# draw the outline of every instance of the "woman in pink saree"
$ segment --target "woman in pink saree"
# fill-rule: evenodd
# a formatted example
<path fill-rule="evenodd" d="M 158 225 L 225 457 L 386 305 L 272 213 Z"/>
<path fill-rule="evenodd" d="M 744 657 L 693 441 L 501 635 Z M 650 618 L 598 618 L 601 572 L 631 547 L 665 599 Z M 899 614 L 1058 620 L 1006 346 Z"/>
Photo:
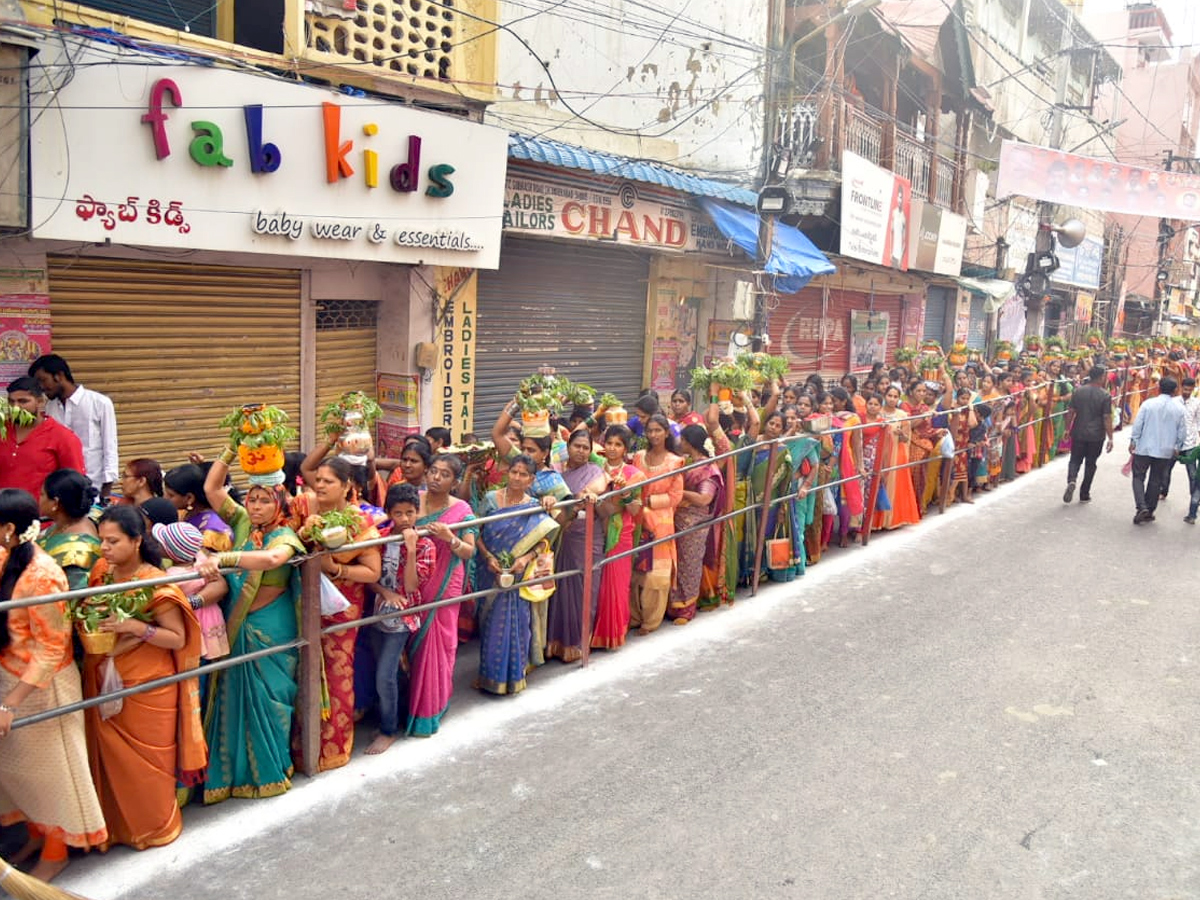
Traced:
<path fill-rule="evenodd" d="M 463 562 L 475 556 L 475 532 L 471 529 L 451 530 L 450 526 L 474 519 L 471 506 L 453 495 L 464 468 L 461 459 L 453 455 L 439 453 L 428 469 L 417 523 L 434 541 L 437 553 L 433 574 L 422 592 L 422 603 L 430 603 L 459 596 L 463 593 L 465 570 Z M 410 639 L 407 651 L 410 660 L 408 717 L 406 734 L 426 738 L 436 733 L 450 701 L 458 642 L 458 604 L 449 604 L 421 615 L 421 625 Z"/>

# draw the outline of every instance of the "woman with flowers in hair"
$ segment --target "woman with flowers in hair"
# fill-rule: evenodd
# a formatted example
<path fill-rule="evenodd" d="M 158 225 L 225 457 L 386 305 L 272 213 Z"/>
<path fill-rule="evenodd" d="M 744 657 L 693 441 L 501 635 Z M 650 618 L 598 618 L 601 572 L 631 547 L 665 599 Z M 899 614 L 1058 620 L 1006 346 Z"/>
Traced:
<path fill-rule="evenodd" d="M 678 559 L 678 576 L 671 593 L 668 615 L 677 625 L 687 624 L 696 614 L 706 569 L 716 572 L 722 552 L 723 528 L 719 525 L 678 536 L 675 542 Z M 714 463 L 710 463 L 684 472 L 682 498 L 675 512 L 674 524 L 676 532 L 681 532 L 710 520 L 725 508 L 724 479 L 720 470 Z M 705 426 L 689 424 L 682 429 L 679 445 L 687 466 L 711 459 L 709 436 Z"/>
<path fill-rule="evenodd" d="M 230 590 L 225 604 L 226 626 L 231 652 L 236 656 L 275 647 L 297 639 L 300 571 L 288 562 L 305 548 L 287 523 L 290 510 L 282 470 L 251 475 L 244 506 L 234 501 L 224 485 L 234 451 L 228 449 L 210 468 L 203 488 L 209 504 L 231 528 L 235 550 L 212 556 L 197 556 L 197 568 L 209 581 L 219 578 L 219 567 L 238 567 L 225 578 Z M 296 692 L 297 651 L 290 650 L 261 658 L 254 663 L 211 673 L 204 722 L 211 755 L 203 799 L 207 805 L 232 797 L 253 798 L 276 796 L 290 789 L 293 767 L 289 743 Z"/>

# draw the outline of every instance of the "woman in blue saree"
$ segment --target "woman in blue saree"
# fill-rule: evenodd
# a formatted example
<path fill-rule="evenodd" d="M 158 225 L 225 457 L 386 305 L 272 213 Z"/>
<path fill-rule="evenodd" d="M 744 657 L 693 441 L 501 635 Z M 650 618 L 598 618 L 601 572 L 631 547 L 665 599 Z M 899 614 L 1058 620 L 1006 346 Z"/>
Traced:
<path fill-rule="evenodd" d="M 480 590 L 498 589 L 480 623 L 480 667 L 476 687 L 500 695 L 517 693 L 525 688 L 527 671 L 531 666 L 531 604 L 514 588 L 500 589 L 501 577 L 511 574 L 513 583 L 520 581 L 530 563 L 535 559 L 539 543 L 556 535 L 559 524 L 544 512 L 529 492 L 538 466 L 528 455 L 518 455 L 510 464 L 507 486 L 488 493 L 485 503 L 484 516 L 528 508 L 530 514 L 486 523 L 481 526 L 478 544 L 483 564 L 477 568 Z"/>
<path fill-rule="evenodd" d="M 282 485 L 252 484 L 247 493 L 245 507 L 238 505 L 225 490 L 226 461 L 215 461 L 206 478 L 205 491 L 210 504 L 231 528 L 235 550 L 197 558 L 197 569 L 208 579 L 218 578 L 217 567 L 240 567 L 226 578 L 229 586 L 225 609 L 229 643 L 234 656 L 274 647 L 297 639 L 300 571 L 288 563 L 294 555 L 306 552 L 296 533 L 282 523 L 288 514 L 287 497 Z M 210 758 L 203 798 L 207 805 L 230 798 L 259 798 L 279 795 L 290 789 L 293 770 L 290 737 L 296 694 L 297 651 L 291 650 L 260 658 L 254 662 L 210 674 L 204 723 Z"/>
<path fill-rule="evenodd" d="M 787 448 L 787 462 L 790 466 L 787 471 L 791 478 L 785 489 L 786 493 L 797 492 L 796 497 L 776 507 L 782 515 L 788 516 L 785 532 L 792 544 L 791 566 L 770 569 L 769 576 L 772 581 L 784 582 L 793 580 L 805 573 L 807 561 L 806 534 L 819 512 L 817 505 L 821 492 L 813 489 L 820 465 L 821 440 L 809 434 L 798 434 L 784 440 L 783 447 Z M 780 459 L 776 465 L 783 465 L 786 460 Z M 768 538 L 773 535 L 774 531 L 768 531 Z"/>

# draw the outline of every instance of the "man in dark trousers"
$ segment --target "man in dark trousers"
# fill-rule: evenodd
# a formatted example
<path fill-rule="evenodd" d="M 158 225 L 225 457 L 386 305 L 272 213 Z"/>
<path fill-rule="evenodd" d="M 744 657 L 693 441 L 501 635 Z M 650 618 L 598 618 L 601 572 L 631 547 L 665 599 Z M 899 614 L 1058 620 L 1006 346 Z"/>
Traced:
<path fill-rule="evenodd" d="M 1160 497 L 1165 477 L 1186 440 L 1186 428 L 1183 405 L 1174 398 L 1179 385 L 1170 376 L 1160 379 L 1159 394 L 1142 403 L 1132 427 L 1130 446 L 1133 453 L 1132 486 L 1137 511 L 1133 520 L 1134 524 L 1154 521 L 1154 513 Z"/>
<path fill-rule="evenodd" d="M 1073 393 L 1069 405 L 1067 429 L 1071 437 L 1071 449 L 1068 467 L 1067 484 L 1063 497 L 1065 504 L 1072 501 L 1076 487 L 1076 481 L 1081 463 L 1085 466 L 1079 498 L 1080 502 L 1090 502 L 1090 492 L 1102 446 L 1110 453 L 1113 448 L 1113 429 L 1112 398 L 1106 387 L 1106 370 L 1098 365 L 1089 370 L 1087 383 Z"/>

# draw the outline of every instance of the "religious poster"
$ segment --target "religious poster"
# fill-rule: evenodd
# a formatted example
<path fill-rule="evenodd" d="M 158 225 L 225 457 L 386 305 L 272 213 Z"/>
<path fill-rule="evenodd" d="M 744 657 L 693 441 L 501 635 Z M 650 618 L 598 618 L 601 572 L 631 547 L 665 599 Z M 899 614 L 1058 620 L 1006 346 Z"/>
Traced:
<path fill-rule="evenodd" d="M 886 348 L 889 319 L 888 312 L 875 312 L 863 310 L 851 310 L 850 315 L 850 333 L 851 337 L 849 366 L 850 370 L 869 369 L 875 362 L 886 363 Z"/>
<path fill-rule="evenodd" d="M 0 376 L 5 384 L 27 374 L 30 363 L 40 356 L 51 352 L 51 331 L 50 298 L 48 294 L 35 294 L 16 293 L 12 294 L 0 294 Z"/>

